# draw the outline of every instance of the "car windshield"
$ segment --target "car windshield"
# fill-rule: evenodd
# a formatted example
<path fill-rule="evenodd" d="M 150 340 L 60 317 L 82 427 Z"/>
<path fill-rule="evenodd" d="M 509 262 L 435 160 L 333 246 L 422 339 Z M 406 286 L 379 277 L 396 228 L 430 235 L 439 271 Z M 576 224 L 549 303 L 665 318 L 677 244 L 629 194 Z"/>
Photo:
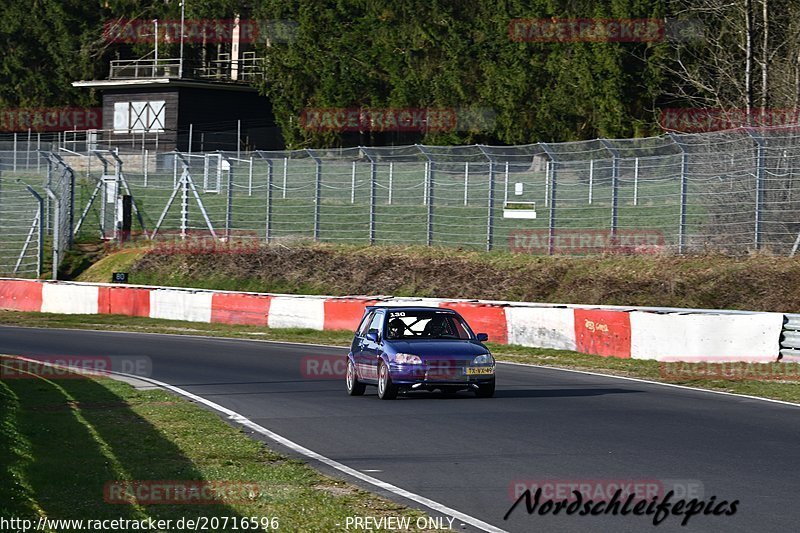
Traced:
<path fill-rule="evenodd" d="M 432 339 L 453 339 L 468 340 L 472 338 L 472 334 L 467 325 L 458 316 L 451 313 L 432 311 L 389 311 L 385 338 L 389 340 Z"/>

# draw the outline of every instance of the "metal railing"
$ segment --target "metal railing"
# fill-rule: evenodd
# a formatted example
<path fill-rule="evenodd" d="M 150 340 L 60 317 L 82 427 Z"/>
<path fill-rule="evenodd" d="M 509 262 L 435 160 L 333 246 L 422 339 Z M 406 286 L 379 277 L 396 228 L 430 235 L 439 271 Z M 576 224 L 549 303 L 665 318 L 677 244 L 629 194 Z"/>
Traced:
<path fill-rule="evenodd" d="M 264 76 L 263 62 L 262 58 L 248 56 L 237 60 L 231 59 L 219 59 L 201 63 L 184 59 L 182 66 L 180 59 L 167 58 L 161 59 L 111 60 L 110 65 L 109 80 L 167 78 L 188 78 L 223 81 L 238 81 L 247 82 L 259 79 Z"/>
<path fill-rule="evenodd" d="M 365 147 L 246 152 L 168 153 L 143 150 L 119 154 L 128 184 L 147 228 L 159 227 L 158 234 L 205 235 L 268 242 L 299 238 L 331 242 L 447 246 L 537 254 L 646 253 L 684 253 L 713 251 L 736 254 L 756 250 L 789 255 L 800 249 L 800 133 L 791 127 L 644 138 L 536 144 L 517 146 L 425 146 Z M 103 172 L 95 157 L 61 150 L 62 162 L 73 169 L 76 179 L 74 212 L 82 213 Z M 16 171 L 7 164 L 10 158 L 0 150 L 3 179 L 42 176 L 34 157 L 24 166 L 18 153 Z M 80 228 L 81 235 L 100 235 L 97 216 L 89 212 Z M 19 201 L 4 197 L 0 186 L 0 203 Z M 176 203 L 168 209 L 171 195 Z"/>

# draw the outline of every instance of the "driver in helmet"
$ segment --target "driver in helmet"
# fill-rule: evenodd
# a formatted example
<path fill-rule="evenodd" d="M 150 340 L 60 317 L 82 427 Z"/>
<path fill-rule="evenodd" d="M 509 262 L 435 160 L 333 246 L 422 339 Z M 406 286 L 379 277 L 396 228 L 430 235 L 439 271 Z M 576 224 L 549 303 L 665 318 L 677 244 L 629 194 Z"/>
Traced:
<path fill-rule="evenodd" d="M 405 323 L 399 318 L 395 318 L 390 320 L 388 324 L 388 338 L 393 339 L 401 338 L 404 334 L 406 329 Z"/>

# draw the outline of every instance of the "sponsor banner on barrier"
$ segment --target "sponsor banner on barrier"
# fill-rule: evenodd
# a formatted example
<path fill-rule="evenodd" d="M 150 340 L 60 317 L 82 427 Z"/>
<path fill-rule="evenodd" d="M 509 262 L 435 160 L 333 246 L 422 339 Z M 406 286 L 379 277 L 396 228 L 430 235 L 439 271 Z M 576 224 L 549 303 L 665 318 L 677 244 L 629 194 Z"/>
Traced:
<path fill-rule="evenodd" d="M 656 253 L 663 249 L 665 242 L 664 235 L 660 230 L 644 229 L 619 229 L 615 234 L 608 230 L 601 230 L 594 228 L 567 228 L 554 230 L 552 238 L 548 229 L 532 230 L 513 230 L 509 232 L 508 242 L 510 251 L 517 253 L 525 253 L 538 255 L 547 254 L 551 252 L 557 254 L 583 254 L 603 252 L 608 253 Z"/>
<path fill-rule="evenodd" d="M 103 499 L 110 504 L 124 504 L 155 505 L 162 504 L 179 505 L 183 504 L 208 505 L 212 504 L 250 502 L 260 499 L 266 495 L 265 489 L 261 484 L 253 482 L 216 481 L 194 480 L 136 480 L 132 481 L 120 480 L 107 482 L 103 489 Z"/>
<path fill-rule="evenodd" d="M 574 309 L 575 323 L 576 350 L 584 353 L 625 358 L 631 358 L 631 336 L 630 313 L 623 311 L 614 311 L 591 309 Z"/>

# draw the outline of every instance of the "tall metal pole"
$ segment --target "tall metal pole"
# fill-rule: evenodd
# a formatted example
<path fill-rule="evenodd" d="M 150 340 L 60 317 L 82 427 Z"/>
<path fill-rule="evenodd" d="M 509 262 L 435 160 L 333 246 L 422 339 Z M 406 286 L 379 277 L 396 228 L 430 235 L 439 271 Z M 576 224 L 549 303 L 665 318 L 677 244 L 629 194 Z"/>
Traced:
<path fill-rule="evenodd" d="M 183 78 L 183 53 L 184 41 L 185 3 L 186 0 L 182 0 L 180 3 L 181 11 L 180 36 L 179 63 L 179 78 Z"/>
<path fill-rule="evenodd" d="M 153 19 L 154 29 L 154 71 L 158 66 L 159 55 L 158 50 L 158 19 Z M 152 76 L 156 77 L 155 71 Z"/>

